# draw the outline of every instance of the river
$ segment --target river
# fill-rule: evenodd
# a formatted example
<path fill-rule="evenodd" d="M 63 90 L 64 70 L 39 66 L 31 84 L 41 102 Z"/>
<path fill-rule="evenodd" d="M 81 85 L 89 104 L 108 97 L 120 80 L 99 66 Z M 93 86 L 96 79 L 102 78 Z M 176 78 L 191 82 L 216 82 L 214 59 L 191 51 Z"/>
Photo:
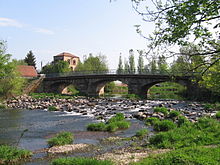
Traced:
<path fill-rule="evenodd" d="M 71 131 L 74 135 L 74 143 L 81 143 L 94 144 L 94 145 L 98 144 L 100 139 L 111 136 L 130 136 L 134 135 L 137 130 L 141 128 L 145 127 L 143 122 L 135 119 L 131 119 L 132 125 L 128 130 L 124 131 L 120 131 L 116 133 L 104 133 L 86 132 L 86 126 L 90 123 L 98 121 L 90 116 L 79 115 L 73 112 L 70 113 L 66 112 L 51 112 L 44 110 L 24 110 L 12 109 L 10 110 L 1 110 L 0 117 L 1 124 L 0 125 L 0 144 L 5 144 L 14 145 L 24 149 L 35 151 L 47 148 L 47 139 L 53 136 L 57 133 L 64 131 Z M 30 162 L 22 163 L 20 164 L 31 165 L 49 164 L 46 153 L 39 153 L 41 154 L 36 154 L 32 157 L 35 159 Z M 19 139 L 24 130 L 27 130 L 21 139 Z"/>

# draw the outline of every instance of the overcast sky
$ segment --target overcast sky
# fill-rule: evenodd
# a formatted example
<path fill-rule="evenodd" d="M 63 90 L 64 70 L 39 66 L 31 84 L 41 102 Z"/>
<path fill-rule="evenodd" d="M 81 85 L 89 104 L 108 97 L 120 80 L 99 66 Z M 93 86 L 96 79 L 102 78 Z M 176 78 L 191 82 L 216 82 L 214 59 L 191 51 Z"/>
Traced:
<path fill-rule="evenodd" d="M 150 33 L 153 27 L 142 21 L 142 19 L 132 8 L 131 0 L 120 0 L 110 3 L 109 0 L 0 0 L 0 39 L 7 41 L 8 53 L 12 54 L 12 58 L 21 59 L 25 57 L 29 50 L 32 50 L 36 58 L 38 70 L 40 67 L 40 63 L 45 64 L 52 61 L 54 55 L 64 52 L 68 52 L 80 57 L 82 59 L 84 55 L 91 53 L 95 55 L 101 53 L 107 56 L 108 64 L 110 69 L 116 69 L 118 64 L 119 55 L 122 54 L 123 58 L 128 58 L 128 53 L 129 49 L 146 49 L 146 40 L 140 37 L 136 32 L 134 25 L 142 24 L 144 30 L 146 34 Z"/>

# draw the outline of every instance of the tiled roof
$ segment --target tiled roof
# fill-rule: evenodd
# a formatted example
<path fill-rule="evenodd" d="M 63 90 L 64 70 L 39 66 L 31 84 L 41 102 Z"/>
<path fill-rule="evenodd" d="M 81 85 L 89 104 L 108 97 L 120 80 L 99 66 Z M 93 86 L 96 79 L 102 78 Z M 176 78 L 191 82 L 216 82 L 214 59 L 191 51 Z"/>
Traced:
<path fill-rule="evenodd" d="M 22 77 L 37 77 L 37 75 L 38 75 L 36 70 L 33 66 L 21 65 L 16 66 L 18 67 L 18 71 L 19 71 Z"/>
<path fill-rule="evenodd" d="M 72 54 L 65 52 L 62 53 L 55 56 L 64 56 L 76 58 L 80 58 Z"/>

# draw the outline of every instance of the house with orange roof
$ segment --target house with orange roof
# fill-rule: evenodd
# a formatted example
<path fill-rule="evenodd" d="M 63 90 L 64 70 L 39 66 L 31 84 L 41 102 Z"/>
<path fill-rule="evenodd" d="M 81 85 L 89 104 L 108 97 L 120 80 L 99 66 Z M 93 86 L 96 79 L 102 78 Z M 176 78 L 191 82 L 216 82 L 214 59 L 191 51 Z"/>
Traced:
<path fill-rule="evenodd" d="M 65 52 L 62 53 L 55 56 L 54 55 L 54 60 L 55 64 L 56 62 L 61 60 L 63 61 L 67 61 L 69 63 L 69 67 L 74 71 L 76 67 L 79 62 L 79 57 L 76 56 L 72 54 Z"/>
<path fill-rule="evenodd" d="M 38 75 L 38 74 L 34 66 L 22 65 L 18 65 L 17 67 L 18 71 L 21 75 L 23 77 L 31 78 L 39 76 Z"/>

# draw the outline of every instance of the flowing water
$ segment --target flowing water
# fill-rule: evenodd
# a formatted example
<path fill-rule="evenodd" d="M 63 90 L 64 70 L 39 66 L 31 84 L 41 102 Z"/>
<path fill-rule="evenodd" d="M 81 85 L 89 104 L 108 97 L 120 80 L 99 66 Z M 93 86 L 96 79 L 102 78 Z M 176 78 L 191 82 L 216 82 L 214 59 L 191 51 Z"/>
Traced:
<path fill-rule="evenodd" d="M 137 120 L 131 119 L 132 125 L 130 129 L 124 131 L 120 131 L 116 133 L 101 133 L 87 132 L 86 127 L 88 124 L 96 121 L 92 116 L 86 116 L 78 115 L 74 113 L 58 112 L 51 112 L 43 110 L 16 110 L 1 110 L 0 115 L 0 144 L 8 144 L 16 146 L 33 151 L 40 150 L 47 147 L 47 139 L 53 136 L 57 133 L 64 131 L 68 131 L 73 132 L 75 138 L 73 143 L 81 143 L 94 144 L 94 145 L 98 144 L 100 139 L 105 137 L 114 136 L 130 136 L 134 135 L 137 130 L 144 127 L 143 123 Z M 46 153 L 41 154 L 34 154 L 34 159 L 41 158 L 38 160 L 25 163 L 20 164 L 32 165 L 49 164 L 48 160 L 44 157 L 47 157 Z"/>

